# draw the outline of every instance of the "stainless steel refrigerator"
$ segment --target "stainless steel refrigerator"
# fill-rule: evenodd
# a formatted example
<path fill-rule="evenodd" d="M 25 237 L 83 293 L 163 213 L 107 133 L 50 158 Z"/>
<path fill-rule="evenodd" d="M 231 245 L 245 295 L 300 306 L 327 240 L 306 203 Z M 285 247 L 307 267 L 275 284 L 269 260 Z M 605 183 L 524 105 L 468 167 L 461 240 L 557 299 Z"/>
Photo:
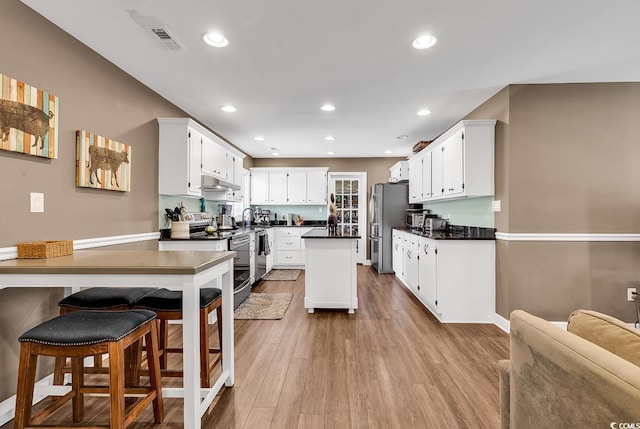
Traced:
<path fill-rule="evenodd" d="M 406 210 L 408 206 L 408 183 L 404 182 L 399 183 L 378 183 L 373 185 L 371 191 L 370 207 L 369 208 L 371 264 L 380 273 L 392 273 L 392 227 L 404 227 L 406 222 Z"/>

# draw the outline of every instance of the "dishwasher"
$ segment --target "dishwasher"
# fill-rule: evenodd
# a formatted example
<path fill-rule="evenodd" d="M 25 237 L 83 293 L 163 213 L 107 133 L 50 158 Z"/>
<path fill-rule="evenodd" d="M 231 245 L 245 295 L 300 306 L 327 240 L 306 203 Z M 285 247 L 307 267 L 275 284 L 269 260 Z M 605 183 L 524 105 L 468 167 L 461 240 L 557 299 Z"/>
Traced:
<path fill-rule="evenodd" d="M 255 251 L 256 258 L 255 265 L 256 269 L 255 274 L 255 278 L 256 282 L 260 280 L 266 273 L 266 258 L 270 251 L 269 247 L 267 234 L 265 230 L 256 230 Z"/>

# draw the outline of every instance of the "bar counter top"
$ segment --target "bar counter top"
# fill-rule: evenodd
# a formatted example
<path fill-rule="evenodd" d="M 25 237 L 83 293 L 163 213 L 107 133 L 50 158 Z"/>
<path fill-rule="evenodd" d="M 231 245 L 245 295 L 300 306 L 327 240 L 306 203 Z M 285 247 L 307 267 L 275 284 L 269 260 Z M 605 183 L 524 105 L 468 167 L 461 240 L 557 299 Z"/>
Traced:
<path fill-rule="evenodd" d="M 0 274 L 131 274 L 172 274 L 193 275 L 233 258 L 236 252 L 231 251 L 130 251 L 108 250 L 79 250 L 70 255 L 60 257 L 43 259 L 16 259 L 0 261 Z"/>

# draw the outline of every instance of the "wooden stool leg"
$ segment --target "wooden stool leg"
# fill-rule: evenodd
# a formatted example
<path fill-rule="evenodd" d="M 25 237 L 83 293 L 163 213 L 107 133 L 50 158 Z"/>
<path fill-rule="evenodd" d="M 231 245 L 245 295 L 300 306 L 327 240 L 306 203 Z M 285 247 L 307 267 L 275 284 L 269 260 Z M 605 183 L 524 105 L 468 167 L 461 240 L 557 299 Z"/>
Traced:
<path fill-rule="evenodd" d="M 27 342 L 22 342 L 20 349 L 20 355 L 18 375 L 18 381 L 16 397 L 16 403 L 14 425 L 14 429 L 22 429 L 31 422 L 31 417 L 36 371 L 37 359 L 37 355 L 31 353 L 31 343 Z"/>
<path fill-rule="evenodd" d="M 163 351 L 160 357 L 160 366 L 163 370 L 167 368 L 168 354 L 166 350 L 168 346 L 168 320 L 159 320 L 160 326 L 159 337 L 160 339 L 158 348 Z"/>
<path fill-rule="evenodd" d="M 109 342 L 109 376 L 110 382 L 109 386 L 110 400 L 110 429 L 125 429 L 125 397 L 124 376 L 125 372 L 124 351 L 121 342 L 117 341 Z"/>
<path fill-rule="evenodd" d="M 64 374 L 63 369 L 66 363 L 66 358 L 62 357 L 56 357 L 55 359 L 54 370 L 53 385 L 64 385 Z"/>
<path fill-rule="evenodd" d="M 200 312 L 200 369 L 201 387 L 206 388 L 210 388 L 209 365 L 209 340 L 208 317 L 207 309 L 201 309 Z"/>
<path fill-rule="evenodd" d="M 84 417 L 84 395 L 81 390 L 84 386 L 84 361 L 82 357 L 75 357 L 71 359 L 72 371 L 72 389 L 75 393 L 72 404 L 73 416 L 73 422 L 80 422 Z"/>
<path fill-rule="evenodd" d="M 222 353 L 222 305 L 219 305 L 216 310 L 217 320 L 217 325 L 219 344 L 219 348 L 221 355 Z"/>
<path fill-rule="evenodd" d="M 162 423 L 164 416 L 164 412 L 162 394 L 161 376 L 157 335 L 156 323 L 152 322 L 150 332 L 145 337 L 147 352 L 147 362 L 149 370 L 150 388 L 156 392 L 156 395 L 153 401 L 154 422 L 158 424 Z"/>

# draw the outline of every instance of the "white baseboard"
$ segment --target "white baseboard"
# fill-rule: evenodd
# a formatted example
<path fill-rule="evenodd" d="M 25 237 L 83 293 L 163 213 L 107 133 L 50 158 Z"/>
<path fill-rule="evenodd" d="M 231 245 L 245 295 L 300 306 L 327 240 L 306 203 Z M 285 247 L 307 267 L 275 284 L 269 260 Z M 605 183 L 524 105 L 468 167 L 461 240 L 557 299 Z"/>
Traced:
<path fill-rule="evenodd" d="M 363 264 L 363 265 L 368 266 L 366 265 L 370 266 L 371 264 L 371 260 L 365 260 Z"/>
<path fill-rule="evenodd" d="M 494 324 L 508 334 L 510 331 L 510 321 L 506 319 L 500 315 L 496 313 L 494 316 Z M 564 330 L 567 330 L 567 322 L 551 321 L 548 322 Z"/>
<path fill-rule="evenodd" d="M 512 241 L 541 241 L 584 242 L 627 242 L 631 241 L 633 242 L 640 241 L 640 234 L 635 234 L 631 233 L 627 234 L 588 233 L 518 233 L 496 232 L 495 236 L 497 240 Z"/>

